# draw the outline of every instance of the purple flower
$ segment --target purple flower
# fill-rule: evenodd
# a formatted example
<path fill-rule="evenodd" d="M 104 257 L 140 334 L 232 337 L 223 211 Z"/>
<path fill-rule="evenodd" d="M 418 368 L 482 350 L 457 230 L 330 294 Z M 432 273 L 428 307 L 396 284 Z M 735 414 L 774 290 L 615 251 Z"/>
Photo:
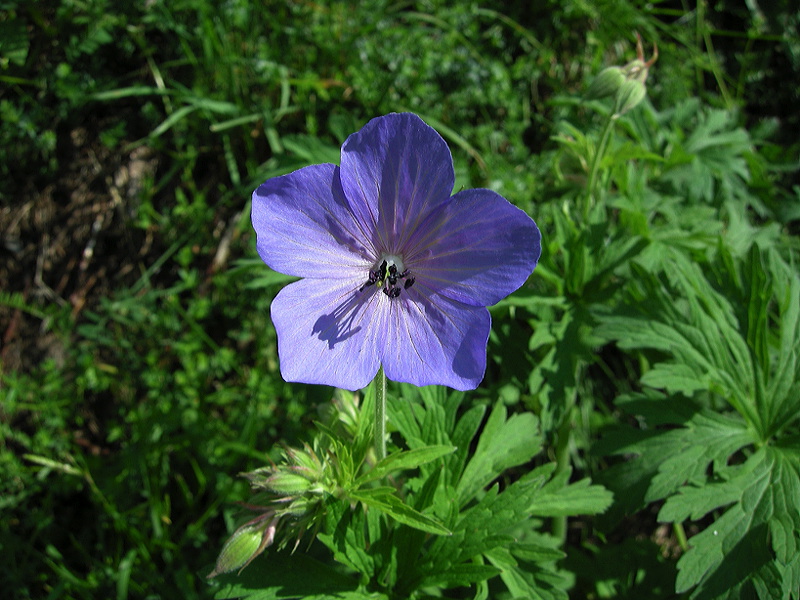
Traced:
<path fill-rule="evenodd" d="M 260 257 L 275 271 L 302 278 L 284 288 L 272 302 L 271 313 L 277 333 L 281 373 L 287 381 L 322 384 L 353 390 L 367 386 L 382 364 L 388 378 L 421 386 L 439 383 L 460 390 L 475 389 L 484 376 L 491 319 L 487 308 L 522 286 L 540 257 L 540 232 L 531 218 L 493 191 L 482 189 L 464 190 L 451 197 L 454 181 L 452 158 L 445 141 L 416 115 L 405 113 L 375 118 L 346 140 L 341 151 L 341 167 L 330 164 L 313 165 L 265 182 L 253 193 L 252 216 Z"/>

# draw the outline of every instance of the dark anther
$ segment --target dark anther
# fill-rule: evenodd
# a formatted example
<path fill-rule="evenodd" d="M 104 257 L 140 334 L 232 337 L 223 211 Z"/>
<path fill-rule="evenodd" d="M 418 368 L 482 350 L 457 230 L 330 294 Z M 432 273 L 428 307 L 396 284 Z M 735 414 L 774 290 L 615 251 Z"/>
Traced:
<path fill-rule="evenodd" d="M 401 294 L 401 289 L 397 287 L 384 287 L 383 292 L 391 299 L 397 298 Z"/>
<path fill-rule="evenodd" d="M 368 279 L 362 286 L 359 290 L 359 292 L 374 284 L 378 282 L 383 282 L 386 276 L 387 262 L 384 260 L 379 268 L 373 271 L 370 271 Z"/>
<path fill-rule="evenodd" d="M 398 273 L 398 267 L 394 264 L 389 265 L 384 259 L 379 267 L 369 272 L 368 280 L 358 289 L 360 293 L 370 286 L 375 285 L 382 288 L 384 294 L 391 299 L 399 297 L 402 289 L 407 289 L 416 282 L 414 277 L 409 277 L 409 269 Z M 398 287 L 399 280 L 405 280 L 402 288 Z"/>
<path fill-rule="evenodd" d="M 368 287 L 375 284 L 378 280 L 378 271 L 370 271 L 368 281 L 363 284 L 359 290 L 361 292 Z"/>

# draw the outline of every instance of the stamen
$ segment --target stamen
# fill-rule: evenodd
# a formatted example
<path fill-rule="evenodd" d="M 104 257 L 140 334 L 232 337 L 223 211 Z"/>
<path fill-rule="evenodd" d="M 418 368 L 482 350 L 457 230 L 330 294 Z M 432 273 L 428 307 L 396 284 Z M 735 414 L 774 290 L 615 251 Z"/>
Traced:
<path fill-rule="evenodd" d="M 369 271 L 368 280 L 358 289 L 361 293 L 369 287 L 374 285 L 382 289 L 383 293 L 392 300 L 398 297 L 403 289 L 407 289 L 415 283 L 415 278 L 409 276 L 411 271 L 403 268 L 403 263 L 401 257 L 393 255 L 384 255 L 382 262 L 376 269 Z M 400 280 L 404 280 L 402 289 L 398 286 Z"/>

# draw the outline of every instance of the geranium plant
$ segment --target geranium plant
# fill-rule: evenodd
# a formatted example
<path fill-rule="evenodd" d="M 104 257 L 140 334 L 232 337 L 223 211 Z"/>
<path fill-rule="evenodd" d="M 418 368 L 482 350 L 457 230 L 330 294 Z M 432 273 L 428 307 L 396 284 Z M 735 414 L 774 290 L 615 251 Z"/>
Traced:
<path fill-rule="evenodd" d="M 330 385 L 339 388 L 333 416 L 309 446 L 284 450 L 284 462 L 246 474 L 258 494 L 245 506 L 251 513 L 224 547 L 212 575 L 224 583 L 217 596 L 293 597 L 408 598 L 428 597 L 430 591 L 474 585 L 483 598 L 496 576 L 514 596 L 565 597 L 565 582 L 556 567 L 558 540 L 537 531 L 538 518 L 601 510 L 610 500 L 606 491 L 583 482 L 568 486 L 569 471 L 554 473 L 555 464 L 546 464 L 503 488 L 491 484 L 506 470 L 532 459 L 542 448 L 538 420 L 530 413 L 509 416 L 501 403 L 494 408 L 484 426 L 485 405 L 459 410 L 466 390 L 477 388 L 484 376 L 491 318 L 487 308 L 522 286 L 535 268 L 541 252 L 540 230 L 527 214 L 490 189 L 465 190 L 451 195 L 455 179 L 451 153 L 439 134 L 413 114 L 392 114 L 372 120 L 342 145 L 341 165 L 313 165 L 263 183 L 253 194 L 252 215 L 259 255 L 272 269 L 301 279 L 280 290 L 272 305 L 282 375 L 287 381 Z M 270 545 L 295 547 L 309 531 L 329 550 L 338 568 L 298 553 L 275 552 L 257 568 L 249 564 Z M 399 393 L 391 395 L 392 423 L 404 441 L 386 455 L 387 378 L 399 382 Z M 557 506 L 551 500 L 559 492 L 570 500 Z M 296 577 L 298 568 L 313 577 Z"/>

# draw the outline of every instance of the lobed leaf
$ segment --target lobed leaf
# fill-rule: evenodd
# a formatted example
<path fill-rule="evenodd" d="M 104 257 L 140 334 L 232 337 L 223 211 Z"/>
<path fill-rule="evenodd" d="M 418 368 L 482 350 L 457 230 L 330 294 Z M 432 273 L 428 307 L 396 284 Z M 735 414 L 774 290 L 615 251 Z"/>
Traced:
<path fill-rule="evenodd" d="M 466 587 L 478 582 L 484 581 L 496 576 L 502 572 L 499 568 L 490 565 L 472 564 L 456 564 L 443 571 L 430 574 L 422 580 L 422 586 L 440 586 L 445 588 L 460 587 Z"/>
<path fill-rule="evenodd" d="M 459 506 L 463 506 L 480 490 L 496 478 L 506 469 L 523 463 L 531 459 L 541 448 L 542 439 L 538 430 L 538 421 L 532 413 L 513 415 L 506 421 L 506 407 L 500 403 L 496 403 L 482 432 L 474 455 L 468 463 L 458 483 L 456 491 Z"/>
<path fill-rule="evenodd" d="M 371 469 L 357 479 L 354 484 L 357 488 L 367 483 L 381 479 L 393 471 L 413 469 L 454 452 L 456 448 L 452 446 L 438 445 L 440 446 L 429 446 L 393 453 L 378 463 Z"/>
<path fill-rule="evenodd" d="M 333 593 L 338 598 L 355 600 L 362 596 L 356 592 L 357 582 L 343 575 L 336 570 L 306 555 L 281 552 L 262 556 L 256 559 L 250 567 L 239 574 L 230 574 L 218 575 L 210 585 L 215 588 L 213 597 L 217 600 L 240 598 L 250 600 L 270 600 L 300 598 L 330 598 Z"/>
<path fill-rule="evenodd" d="M 659 520 L 679 520 L 687 517 L 698 518 L 711 509 L 725 505 L 733 499 L 733 504 L 705 530 L 691 538 L 691 548 L 678 562 L 679 572 L 675 590 L 680 593 L 697 586 L 693 598 L 716 598 L 722 593 L 741 593 L 750 585 L 769 590 L 792 590 L 796 595 L 798 588 L 792 587 L 797 577 L 795 564 L 800 533 L 800 515 L 797 510 L 797 500 L 800 489 L 800 472 L 796 458 L 782 450 L 765 448 L 752 455 L 731 480 L 719 485 L 681 491 L 683 496 L 669 499 L 659 515 Z"/>
<path fill-rule="evenodd" d="M 572 484 L 567 484 L 572 470 L 567 469 L 550 480 L 539 492 L 534 498 L 528 508 L 530 514 L 543 517 L 568 516 L 583 514 L 595 514 L 604 512 L 611 504 L 613 500 L 613 494 L 602 485 L 592 485 L 590 480 L 586 478 Z"/>
<path fill-rule="evenodd" d="M 393 488 L 383 487 L 366 490 L 359 490 L 349 491 L 348 496 L 353 500 L 359 501 L 386 514 L 398 522 L 416 529 L 437 535 L 451 535 L 450 531 L 435 519 L 426 516 L 404 503 L 395 495 Z"/>

